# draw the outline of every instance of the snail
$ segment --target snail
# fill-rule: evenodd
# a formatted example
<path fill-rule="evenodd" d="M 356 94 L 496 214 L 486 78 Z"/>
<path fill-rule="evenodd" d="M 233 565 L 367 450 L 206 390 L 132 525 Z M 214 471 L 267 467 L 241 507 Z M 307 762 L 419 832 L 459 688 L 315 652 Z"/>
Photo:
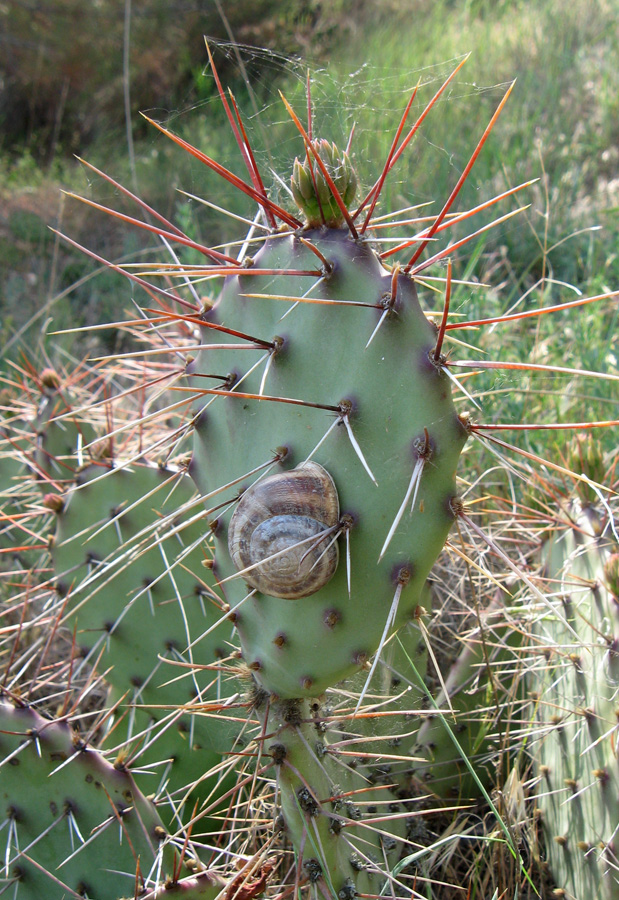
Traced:
<path fill-rule="evenodd" d="M 339 502 L 336 487 L 329 473 L 317 463 L 306 462 L 289 471 L 276 474 L 254 484 L 241 496 L 230 522 L 228 534 L 228 548 L 235 567 L 252 587 L 265 594 L 286 599 L 295 599 L 311 595 L 324 586 L 334 574 L 337 567 L 339 553 L 334 534 L 339 521 Z"/>

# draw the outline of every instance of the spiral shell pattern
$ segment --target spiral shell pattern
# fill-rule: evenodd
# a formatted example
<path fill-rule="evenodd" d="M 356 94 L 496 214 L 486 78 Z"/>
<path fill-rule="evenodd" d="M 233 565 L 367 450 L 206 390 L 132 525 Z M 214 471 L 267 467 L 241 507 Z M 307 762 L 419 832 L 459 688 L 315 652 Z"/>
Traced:
<path fill-rule="evenodd" d="M 329 581 L 337 568 L 339 553 L 332 529 L 339 522 L 339 502 L 336 487 L 329 473 L 317 463 L 307 462 L 290 471 L 276 474 L 256 483 L 241 496 L 230 522 L 228 537 L 229 552 L 235 566 L 250 586 L 267 595 L 287 599 L 298 599 L 315 593 Z"/>

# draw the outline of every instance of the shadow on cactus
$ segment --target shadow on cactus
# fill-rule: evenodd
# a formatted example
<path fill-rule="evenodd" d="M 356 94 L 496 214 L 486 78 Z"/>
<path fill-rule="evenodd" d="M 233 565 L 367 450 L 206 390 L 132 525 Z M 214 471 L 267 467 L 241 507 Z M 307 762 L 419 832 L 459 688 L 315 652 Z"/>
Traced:
<path fill-rule="evenodd" d="M 309 83 L 305 123 L 284 98 L 302 149 L 293 166 L 289 203 L 271 199 L 234 99 L 213 75 L 248 175 L 245 180 L 155 122 L 157 128 L 247 196 L 249 229 L 238 251 L 201 245 L 112 179 L 103 176 L 142 210 L 143 220 L 85 202 L 160 237 L 169 262 L 123 268 L 95 257 L 142 287 L 148 299 L 130 325 L 145 347 L 107 363 L 115 387 L 105 395 L 104 409 L 121 410 L 130 396 L 144 398 L 95 439 L 135 438 L 72 474 L 52 508 L 56 519 L 51 556 L 53 627 L 73 631 L 81 695 L 64 717 L 78 716 L 90 677 L 104 680 L 109 694 L 90 729 L 104 758 L 126 760 L 139 791 L 153 791 L 161 829 L 161 871 L 145 879 L 137 862 L 134 896 L 261 896 L 444 898 L 468 895 L 535 896 L 528 867 L 535 854 L 523 837 L 532 829 L 524 803 L 511 806 L 507 785 L 518 784 L 529 710 L 525 686 L 532 600 L 539 620 L 571 627 L 530 566 L 535 540 L 522 552 L 508 553 L 509 533 L 495 535 L 467 494 L 484 476 L 473 467 L 456 474 L 467 441 L 492 451 L 509 477 L 531 481 L 531 462 L 554 468 L 603 495 L 604 484 L 507 443 L 497 432 L 617 426 L 618 422 L 512 424 L 476 422 L 474 376 L 495 370 L 597 376 L 563 366 L 461 357 L 464 333 L 617 298 L 617 292 L 471 321 L 449 313 L 460 249 L 522 207 L 442 247 L 451 230 L 530 186 L 522 183 L 469 210 L 457 211 L 458 195 L 512 90 L 506 92 L 440 212 L 431 218 L 376 214 L 392 170 L 461 68 L 461 62 L 410 123 L 418 92 L 413 91 L 375 184 L 360 190 L 353 135 L 346 150 L 315 136 Z M 35 896 L 19 865 L 24 845 L 12 839 L 6 862 L 6 885 L 21 900 Z M 443 309 L 424 311 L 419 298 L 440 285 Z M 204 262 L 183 265 L 173 246 L 192 249 Z M 110 880 L 105 897 L 121 897 L 127 882 Z M 19 816 L 10 815 L 9 834 L 20 835 Z M 23 635 L 16 629 L 7 674 Z M 68 886 L 75 896 L 89 896 L 79 883 Z M 550 857 L 558 883 L 565 876 Z M 497 866 L 502 849 L 511 861 Z M 170 843 L 179 854 L 170 865 Z"/>

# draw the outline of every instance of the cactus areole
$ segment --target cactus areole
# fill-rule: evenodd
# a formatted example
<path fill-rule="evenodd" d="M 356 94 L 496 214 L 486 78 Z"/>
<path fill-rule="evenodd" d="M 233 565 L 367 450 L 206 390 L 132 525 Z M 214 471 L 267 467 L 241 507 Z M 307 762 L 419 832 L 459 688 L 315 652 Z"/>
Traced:
<path fill-rule="evenodd" d="M 282 230 L 266 238 L 244 273 L 228 276 L 217 302 L 203 313 L 202 348 L 187 371 L 194 391 L 208 387 L 207 374 L 227 372 L 226 390 L 201 396 L 195 408 L 195 439 L 191 473 L 204 496 L 215 494 L 213 585 L 231 607 L 246 662 L 263 688 L 283 698 L 316 696 L 366 663 L 389 635 L 413 617 L 422 587 L 452 525 L 456 467 L 468 430 L 454 407 L 449 378 L 436 351 L 437 329 L 422 312 L 413 280 L 399 268 L 387 269 L 371 244 L 343 225 L 342 203 L 351 203 L 357 180 L 348 157 L 326 142 L 314 143 L 315 156 L 294 166 L 293 193 L 307 221 L 304 228 Z M 319 464 L 333 481 L 339 498 L 339 521 L 313 536 L 301 527 L 298 532 L 308 555 L 328 554 L 331 544 L 339 542 L 339 562 L 333 575 L 306 597 L 271 596 L 252 574 L 260 559 L 235 567 L 229 552 L 229 523 L 243 493 L 272 475 L 289 472 L 308 461 Z M 308 518 L 302 495 L 292 505 L 300 523 Z M 287 550 L 279 540 L 271 553 L 284 556 Z M 307 509 L 314 509 L 316 496 L 307 496 Z M 327 196 L 330 181 L 339 194 Z"/>

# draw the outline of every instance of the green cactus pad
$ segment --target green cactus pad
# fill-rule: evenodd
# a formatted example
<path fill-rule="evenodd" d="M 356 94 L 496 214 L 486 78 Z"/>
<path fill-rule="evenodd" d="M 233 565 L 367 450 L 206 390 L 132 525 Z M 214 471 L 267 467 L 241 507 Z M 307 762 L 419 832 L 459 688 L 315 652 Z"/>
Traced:
<path fill-rule="evenodd" d="M 200 503 L 196 505 L 192 483 L 184 473 L 139 462 L 113 468 L 109 463 L 89 466 L 79 473 L 76 486 L 66 494 L 64 506 L 58 514 L 52 553 L 57 588 L 65 604 L 65 624 L 76 631 L 76 642 L 89 661 L 97 660 L 116 698 L 122 698 L 111 739 L 116 742 L 145 734 L 140 740 L 151 747 L 139 764 L 162 762 L 145 780 L 153 791 L 162 777 L 168 778 L 171 791 L 193 782 L 207 790 L 204 774 L 219 760 L 219 753 L 232 745 L 239 728 L 224 708 L 229 694 L 225 674 L 218 672 L 217 661 L 229 656 L 230 623 L 201 638 L 223 616 L 200 579 L 204 553 Z"/>
<path fill-rule="evenodd" d="M 73 411 L 70 386 L 63 385 L 60 376 L 52 369 L 44 369 L 39 376 L 41 397 L 32 426 L 35 433 L 36 444 L 33 454 L 33 464 L 44 491 L 48 490 L 48 482 L 66 483 L 72 479 L 81 463 L 82 453 L 81 449 L 95 439 L 95 431 L 88 419 L 87 412 L 77 413 Z"/>
<path fill-rule="evenodd" d="M 365 775 L 348 765 L 348 756 L 339 754 L 337 733 L 330 733 L 330 714 L 320 703 L 305 701 L 272 701 L 267 709 L 266 728 L 269 738 L 264 745 L 264 752 L 272 757 L 277 773 L 277 781 L 286 833 L 295 847 L 298 866 L 304 881 L 314 884 L 324 897 L 353 897 L 359 894 L 379 894 L 385 884 L 385 860 L 394 865 L 406 833 L 406 804 L 398 804 L 396 796 L 385 788 L 374 788 Z"/>
<path fill-rule="evenodd" d="M 270 237 L 253 260 L 253 268 L 291 271 L 286 275 L 230 276 L 215 307 L 204 314 L 206 320 L 252 336 L 264 343 L 248 350 L 204 349 L 189 367 L 190 383 L 197 392 L 205 386 L 205 372 L 232 372 L 230 396 L 205 396 L 197 410 L 194 451 L 190 472 L 204 495 L 217 491 L 214 586 L 234 608 L 247 596 L 248 588 L 232 566 L 227 546 L 227 528 L 240 486 L 247 489 L 258 476 L 247 474 L 286 454 L 270 471 L 283 473 L 310 458 L 328 471 L 337 488 L 342 516 L 348 516 L 351 587 L 347 582 L 348 539 L 340 537 L 340 564 L 333 579 L 311 596 L 293 601 L 260 594 L 242 603 L 235 615 L 245 660 L 262 686 L 281 697 L 316 696 L 355 670 L 377 650 L 396 592 L 400 600 L 391 631 L 411 619 L 429 571 L 451 527 L 456 465 L 468 432 L 454 410 L 449 379 L 433 355 L 438 334 L 419 306 L 414 282 L 401 273 L 386 270 L 371 247 L 337 228 Z M 320 260 L 305 242 L 309 242 L 326 261 L 321 277 L 294 273 L 320 268 Z M 217 342 L 238 345 L 238 338 L 217 330 Z M 293 300 L 304 296 L 332 301 L 321 305 Z M 403 514 L 379 562 L 380 555 L 401 509 Z M 419 487 L 402 508 L 417 471 Z M 204 328 L 204 344 L 210 341 L 209 328 Z M 262 393 L 264 400 L 240 396 Z M 265 397 L 294 399 L 295 404 Z M 262 355 L 263 361 L 245 377 Z"/>
<path fill-rule="evenodd" d="M 138 857 L 141 872 L 151 884 L 156 885 L 158 872 L 171 868 L 172 858 L 170 848 L 164 849 L 166 834 L 154 805 L 139 791 L 130 773 L 113 765 L 100 753 L 84 745 L 66 722 L 46 720 L 32 709 L 0 703 L 0 754 L 2 777 L 0 791 L 3 812 L 4 850 L 0 888 L 16 900 L 40 900 L 45 897 L 88 897 L 100 900 L 116 900 L 121 894 L 133 889 Z"/>

